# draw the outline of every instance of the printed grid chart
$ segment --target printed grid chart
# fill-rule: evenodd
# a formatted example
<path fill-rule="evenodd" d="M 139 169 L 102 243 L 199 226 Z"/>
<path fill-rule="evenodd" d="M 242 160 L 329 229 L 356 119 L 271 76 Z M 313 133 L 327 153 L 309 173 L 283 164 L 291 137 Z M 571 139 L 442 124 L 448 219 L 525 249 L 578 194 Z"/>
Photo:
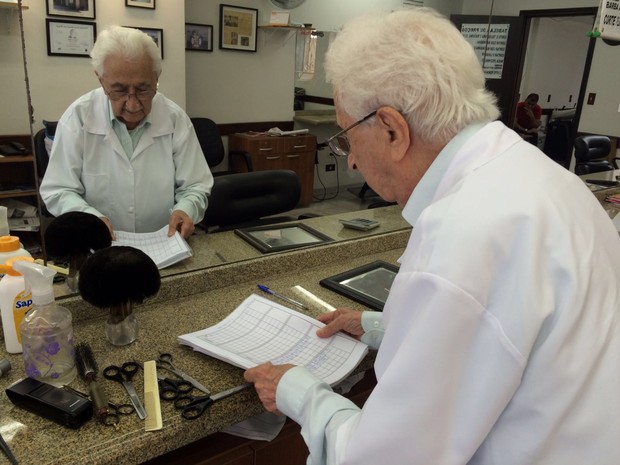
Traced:
<path fill-rule="evenodd" d="M 149 233 L 135 233 L 120 231 L 115 231 L 116 239 L 111 245 L 122 246 L 129 246 L 140 250 L 147 254 L 160 269 L 164 268 L 192 255 L 191 249 L 183 239 L 178 232 L 172 237 L 167 237 L 168 225 L 157 231 Z"/>

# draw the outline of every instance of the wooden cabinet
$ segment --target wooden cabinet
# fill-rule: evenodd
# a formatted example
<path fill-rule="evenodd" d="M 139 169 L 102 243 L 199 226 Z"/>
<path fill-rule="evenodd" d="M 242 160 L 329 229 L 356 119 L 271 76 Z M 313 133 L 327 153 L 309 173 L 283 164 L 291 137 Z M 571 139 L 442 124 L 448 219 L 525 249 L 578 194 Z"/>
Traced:
<path fill-rule="evenodd" d="M 312 201 L 314 176 L 313 172 L 316 153 L 316 136 L 309 134 L 290 136 L 270 136 L 263 133 L 258 134 L 252 133 L 241 133 L 228 136 L 229 159 L 230 169 L 235 172 L 244 172 L 250 170 L 257 171 L 279 169 L 289 169 L 294 171 L 298 174 L 301 184 L 301 194 L 299 206 L 308 206 Z M 233 152 L 244 152 L 248 153 L 252 164 L 249 168 L 245 158 Z"/>
<path fill-rule="evenodd" d="M 32 140 L 30 135 L 1 135 L 0 140 L 0 145 L 18 142 L 26 148 L 26 153 L 22 155 L 9 155 L 0 157 L 0 199 L 14 199 L 37 207 L 37 218 L 40 222 L 40 206 L 38 194 L 38 182 L 34 157 L 32 147 Z M 42 257 L 42 243 L 41 228 L 35 231 L 11 231 L 11 235 L 20 236 L 20 240 L 33 256 L 37 258 Z"/>

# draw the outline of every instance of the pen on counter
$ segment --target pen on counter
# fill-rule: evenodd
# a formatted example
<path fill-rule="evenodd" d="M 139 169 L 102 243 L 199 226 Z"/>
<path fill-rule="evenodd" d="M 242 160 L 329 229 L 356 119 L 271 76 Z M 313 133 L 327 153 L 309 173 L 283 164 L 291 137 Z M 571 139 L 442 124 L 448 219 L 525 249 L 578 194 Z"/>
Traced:
<path fill-rule="evenodd" d="M 264 285 L 258 284 L 257 287 L 261 290 L 266 293 L 274 296 L 292 304 L 299 307 L 303 309 L 307 309 L 307 308 L 304 304 L 294 300 L 290 298 L 272 290 L 268 287 Z"/>

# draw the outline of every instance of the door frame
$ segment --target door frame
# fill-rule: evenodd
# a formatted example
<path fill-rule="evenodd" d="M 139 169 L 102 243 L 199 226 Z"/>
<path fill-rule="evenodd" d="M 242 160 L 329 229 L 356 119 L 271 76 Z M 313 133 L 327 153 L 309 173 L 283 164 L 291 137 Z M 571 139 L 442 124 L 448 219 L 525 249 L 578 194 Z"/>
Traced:
<path fill-rule="evenodd" d="M 516 82 L 516 87 L 513 94 L 515 97 L 512 108 L 516 108 L 523 70 L 527 48 L 531 23 L 532 19 L 543 18 L 585 16 L 596 16 L 598 12 L 598 7 L 581 7 L 579 8 L 549 9 L 533 10 L 521 10 L 519 15 L 523 20 L 523 33 L 521 51 Z M 572 138 L 576 136 L 582 109 L 595 47 L 596 39 L 591 37 L 589 41 L 579 93 L 576 104 Z"/>

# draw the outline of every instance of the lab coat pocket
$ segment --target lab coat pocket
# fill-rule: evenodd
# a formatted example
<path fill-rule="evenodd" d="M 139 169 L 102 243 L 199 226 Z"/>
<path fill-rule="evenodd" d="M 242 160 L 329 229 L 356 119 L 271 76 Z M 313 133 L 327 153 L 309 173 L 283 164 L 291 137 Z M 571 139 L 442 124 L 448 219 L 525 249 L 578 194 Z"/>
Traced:
<path fill-rule="evenodd" d="M 84 172 L 82 175 L 82 180 L 85 192 L 84 193 L 84 197 L 87 203 L 100 211 L 105 211 L 112 205 L 112 198 L 111 193 L 113 190 L 110 184 L 110 176 L 107 174 L 93 174 Z"/>

